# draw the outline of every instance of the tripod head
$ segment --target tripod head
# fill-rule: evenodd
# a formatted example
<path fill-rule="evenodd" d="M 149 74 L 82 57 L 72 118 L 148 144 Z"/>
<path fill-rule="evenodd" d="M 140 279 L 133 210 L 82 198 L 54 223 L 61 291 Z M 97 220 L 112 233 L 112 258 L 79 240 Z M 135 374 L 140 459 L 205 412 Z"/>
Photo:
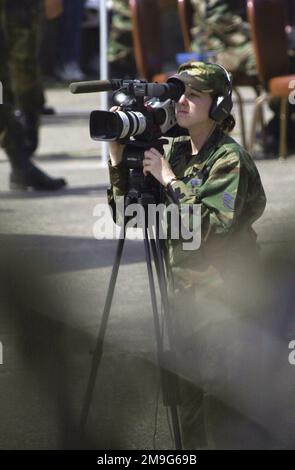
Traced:
<path fill-rule="evenodd" d="M 138 140 L 128 141 L 124 149 L 123 156 L 123 163 L 128 169 L 128 179 L 126 199 L 126 205 L 133 203 L 138 203 L 144 205 L 145 207 L 146 201 L 151 200 L 151 203 L 159 203 L 161 194 L 161 184 L 151 175 L 144 175 L 142 169 L 142 162 L 144 158 L 144 152 L 152 147 L 156 148 L 159 152 L 163 153 L 163 146 L 168 143 L 168 139 L 159 139 L 149 142 Z"/>

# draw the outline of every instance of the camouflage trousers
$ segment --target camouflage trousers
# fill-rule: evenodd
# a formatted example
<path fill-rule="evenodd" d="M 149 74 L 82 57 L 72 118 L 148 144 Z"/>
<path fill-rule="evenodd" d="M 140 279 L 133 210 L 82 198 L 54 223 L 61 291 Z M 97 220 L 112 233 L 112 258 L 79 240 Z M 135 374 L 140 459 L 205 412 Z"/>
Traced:
<path fill-rule="evenodd" d="M 26 141 L 26 153 L 32 154 L 38 144 L 38 134 L 39 114 L 44 102 L 42 83 L 40 77 L 38 62 L 39 41 L 43 4 L 43 0 L 0 0 L 0 78 L 3 90 L 3 103 L 0 107 L 0 143 L 5 149 L 12 167 L 19 168 L 26 164 L 26 158 L 23 158 L 24 146 Z M 22 120 L 26 117 L 29 124 L 28 134 L 24 134 L 25 129 L 19 120 L 14 115 L 15 107 L 22 111 Z"/>
<path fill-rule="evenodd" d="M 43 13 L 43 0 L 0 0 L 0 22 L 1 36 L 3 39 L 2 49 L 6 51 L 0 56 L 0 74 L 2 78 L 4 88 L 11 88 L 5 95 L 10 97 L 13 104 L 25 112 L 31 113 L 40 110 L 44 103 L 43 89 L 40 75 L 40 71 L 38 58 L 41 32 Z"/>
<path fill-rule="evenodd" d="M 194 450 L 201 449 L 240 449 L 244 446 L 251 448 L 263 448 L 267 443 L 267 435 L 256 422 L 263 422 L 265 418 L 263 400 L 266 389 L 263 383 L 263 356 L 261 352 L 261 331 L 256 326 L 256 321 L 264 314 L 257 309 L 257 304 L 251 302 L 235 276 L 236 282 L 223 280 L 219 274 L 201 275 L 200 282 L 191 285 L 175 270 L 174 275 L 174 292 L 170 291 L 170 301 L 174 335 L 174 343 L 176 354 L 176 372 L 179 378 L 179 387 L 180 403 L 178 409 L 184 449 Z"/>

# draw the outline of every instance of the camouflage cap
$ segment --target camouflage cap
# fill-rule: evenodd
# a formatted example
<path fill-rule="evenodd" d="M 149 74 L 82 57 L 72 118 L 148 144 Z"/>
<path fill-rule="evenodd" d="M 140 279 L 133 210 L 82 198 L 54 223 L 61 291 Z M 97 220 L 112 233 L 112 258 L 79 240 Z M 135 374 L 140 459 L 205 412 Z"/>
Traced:
<path fill-rule="evenodd" d="M 194 61 L 190 61 L 181 65 L 178 70 L 176 77 L 183 81 L 187 85 L 196 90 L 206 93 L 211 93 L 219 95 L 226 95 L 229 87 L 229 77 L 227 77 L 226 72 L 222 67 L 217 64 Z"/>

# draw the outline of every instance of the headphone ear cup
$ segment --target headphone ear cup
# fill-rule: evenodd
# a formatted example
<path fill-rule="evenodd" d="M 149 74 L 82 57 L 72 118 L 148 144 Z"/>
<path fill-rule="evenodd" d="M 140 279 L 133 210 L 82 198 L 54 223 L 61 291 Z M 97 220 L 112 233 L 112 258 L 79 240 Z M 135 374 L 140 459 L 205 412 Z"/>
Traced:
<path fill-rule="evenodd" d="M 227 94 L 229 95 L 223 96 L 218 96 L 214 98 L 209 111 L 209 117 L 215 121 L 217 122 L 221 122 L 229 115 L 233 105 L 231 93 Z"/>
<path fill-rule="evenodd" d="M 214 98 L 211 105 L 209 112 L 209 117 L 215 121 L 217 121 L 216 117 L 217 117 L 216 111 L 218 107 L 218 103 L 217 99 L 221 97 L 216 96 L 218 97 L 214 97 Z"/>

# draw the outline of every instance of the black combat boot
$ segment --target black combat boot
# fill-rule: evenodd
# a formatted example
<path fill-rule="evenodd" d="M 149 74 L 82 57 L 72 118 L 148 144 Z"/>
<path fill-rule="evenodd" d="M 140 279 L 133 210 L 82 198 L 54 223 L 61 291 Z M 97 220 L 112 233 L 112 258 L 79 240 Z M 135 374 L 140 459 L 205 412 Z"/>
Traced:
<path fill-rule="evenodd" d="M 66 181 L 62 178 L 53 178 L 43 172 L 31 162 L 30 162 L 28 153 L 25 149 L 23 128 L 21 123 L 16 119 L 14 115 L 10 115 L 8 121 L 3 142 L 3 146 L 9 159 L 12 169 L 10 177 L 10 189 L 15 190 L 26 190 L 31 189 L 41 191 L 48 191 L 60 189 L 66 185 Z"/>
<path fill-rule="evenodd" d="M 21 169 L 13 169 L 10 175 L 10 190 L 26 190 L 31 189 L 40 191 L 44 191 L 57 190 L 62 188 L 66 186 L 66 181 L 62 178 L 53 178 L 49 176 L 34 165 L 32 163 L 26 167 Z"/>

